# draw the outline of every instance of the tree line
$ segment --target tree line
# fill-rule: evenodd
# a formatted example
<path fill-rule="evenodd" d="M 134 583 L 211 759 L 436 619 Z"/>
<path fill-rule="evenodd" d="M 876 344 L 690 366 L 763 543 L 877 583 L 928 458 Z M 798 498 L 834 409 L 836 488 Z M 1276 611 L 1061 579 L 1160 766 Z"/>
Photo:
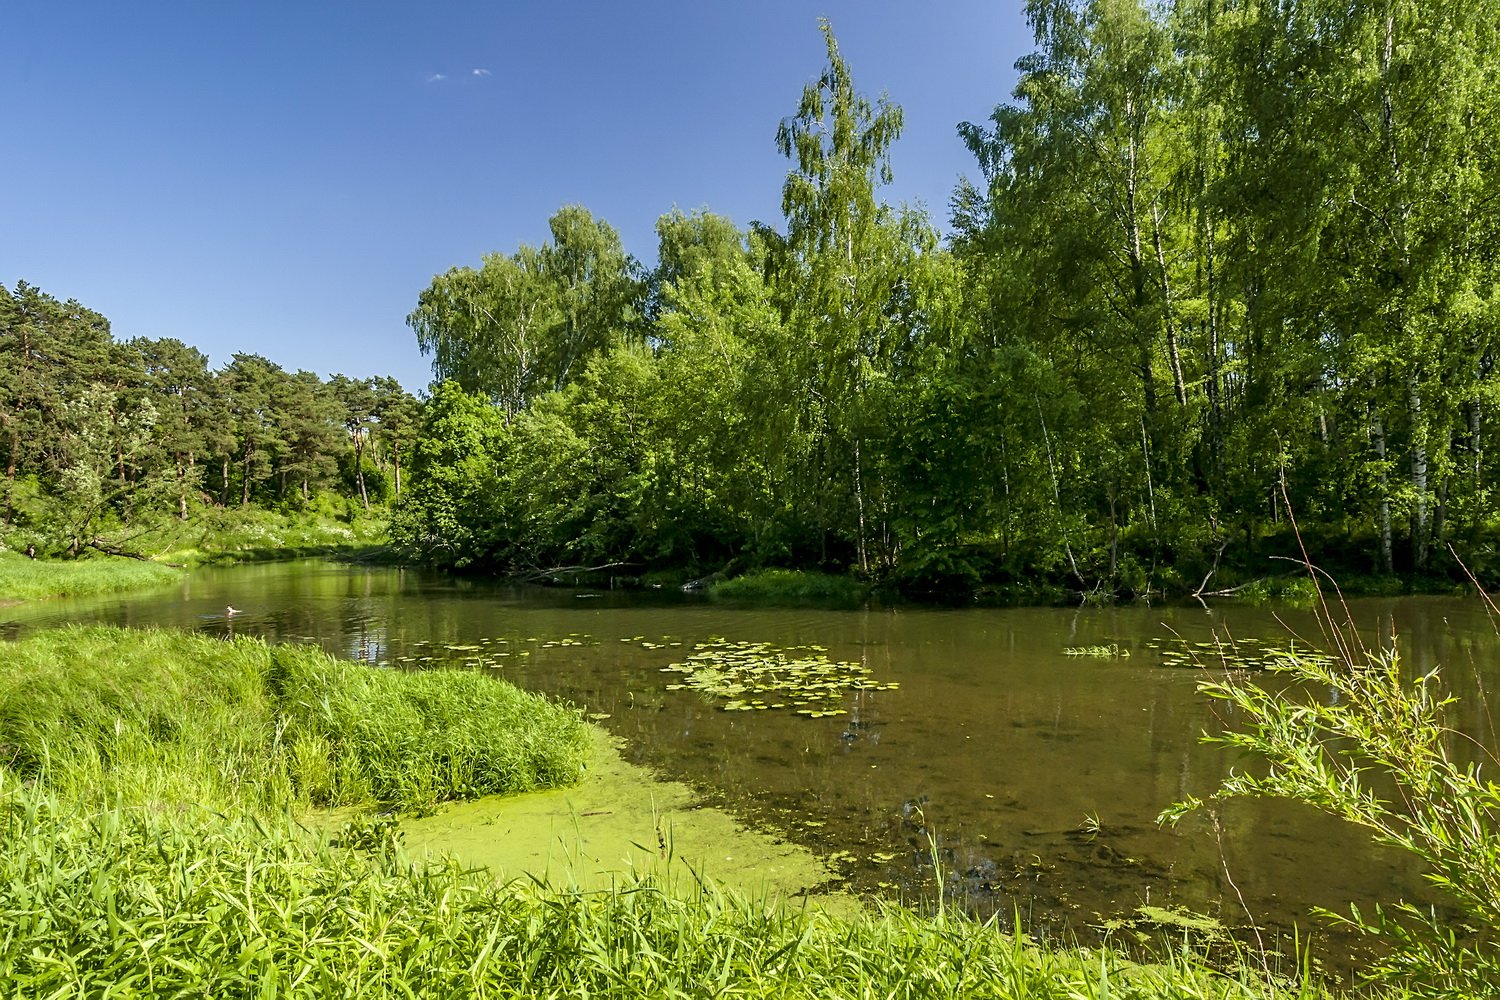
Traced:
<path fill-rule="evenodd" d="M 401 491 L 401 468 L 419 423 L 420 404 L 391 377 L 356 379 L 336 374 L 326 381 L 307 371 L 290 372 L 258 354 L 240 354 L 216 371 L 201 352 L 173 338 L 115 340 L 106 317 L 71 300 L 62 301 L 22 281 L 12 290 L 0 285 L 0 458 L 4 471 L 0 532 L 76 553 L 124 530 L 172 519 L 184 522 L 204 507 L 263 505 L 296 512 L 313 504 L 320 493 L 342 493 L 367 510 Z"/>
<path fill-rule="evenodd" d="M 788 162 L 780 227 L 676 210 L 658 221 L 658 264 L 649 270 L 624 252 L 615 230 L 573 205 L 551 219 L 551 241 L 437 276 L 408 319 L 439 378 L 393 532 L 406 551 L 438 564 L 522 570 L 574 564 L 705 569 L 756 564 L 849 569 L 917 591 L 1006 589 L 1044 582 L 1081 592 L 1189 591 L 1278 570 L 1266 557 L 1303 551 L 1343 573 L 1457 574 L 1449 545 L 1482 574 L 1495 571 L 1494 431 L 1500 165 L 1500 6 L 1399 1 L 1354 6 L 1319 0 L 1033 0 L 1026 8 L 1036 38 L 1013 95 L 985 122 L 958 126 L 980 175 L 954 191 L 948 240 L 922 210 L 881 199 L 904 118 L 897 104 L 861 93 L 826 22 L 827 64 L 774 136 Z"/>

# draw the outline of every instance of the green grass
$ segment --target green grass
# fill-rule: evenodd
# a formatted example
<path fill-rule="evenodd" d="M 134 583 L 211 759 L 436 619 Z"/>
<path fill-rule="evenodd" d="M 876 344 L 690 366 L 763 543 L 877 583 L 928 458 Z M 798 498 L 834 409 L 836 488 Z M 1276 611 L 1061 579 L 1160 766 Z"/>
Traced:
<path fill-rule="evenodd" d="M 1260 1000 L 1326 996 L 1319 989 L 1279 987 L 1246 970 L 1223 975 L 1188 953 L 1143 967 L 1106 950 L 1037 947 L 1020 934 L 946 915 L 930 919 L 902 909 L 840 917 L 718 891 L 706 882 L 687 889 L 629 877 L 611 891 L 588 893 L 531 882 L 497 885 L 481 871 L 405 859 L 394 823 L 366 820 L 334 839 L 299 823 L 293 807 L 324 800 L 408 803 L 564 781 L 578 773 L 585 734 L 576 714 L 474 673 L 401 674 L 334 661 L 317 650 L 158 632 L 69 628 L 9 645 L 0 667 L 0 981 L 15 996 L 414 997 L 996 997 L 1074 1000 L 1197 998 Z"/>
<path fill-rule="evenodd" d="M 851 577 L 804 571 L 781 569 L 762 569 L 713 584 L 709 591 L 712 597 L 725 600 L 784 601 L 810 601 L 846 604 L 857 604 L 868 598 L 871 590 L 867 585 Z"/>
<path fill-rule="evenodd" d="M 572 783 L 580 776 L 589 736 L 576 714 L 487 675 L 452 671 L 408 672 L 374 669 L 321 657 L 300 656 L 279 677 L 285 741 L 300 787 L 316 802 L 338 805 L 375 801 L 411 808 L 427 808 L 448 799 L 520 792 Z"/>
<path fill-rule="evenodd" d="M 131 559 L 107 558 L 71 560 L 31 559 L 16 553 L 2 553 L 0 557 L 0 601 L 17 601 L 59 597 L 82 597 L 164 585 L 182 579 L 180 571 L 167 566 Z"/>
<path fill-rule="evenodd" d="M 378 670 L 335 660 L 313 647 L 273 646 L 249 638 L 231 641 L 169 632 L 79 628 L 51 631 L 9 646 L 0 676 L 0 764 L 18 778 L 40 782 L 72 801 L 206 804 L 222 811 L 263 811 L 324 804 L 426 807 L 438 801 L 558 785 L 576 779 L 587 755 L 588 731 L 576 712 L 482 675 L 452 671 L 417 673 Z"/>
<path fill-rule="evenodd" d="M 388 839 L 365 851 L 335 850 L 287 823 L 216 817 L 196 808 L 172 815 L 120 808 L 82 812 L 46 791 L 0 785 L 0 979 L 25 996 L 406 997 L 1002 997 L 1068 1000 L 1195 998 L 1270 1000 L 1321 993 L 1271 988 L 1249 974 L 1224 976 L 1187 955 L 1156 966 L 1134 965 L 1107 951 L 1037 948 L 1020 935 L 959 919 L 928 919 L 898 908 L 857 917 L 833 917 L 715 891 L 674 896 L 645 879 L 602 893 L 580 893 L 528 883 L 499 886 L 450 864 L 412 866 Z"/>

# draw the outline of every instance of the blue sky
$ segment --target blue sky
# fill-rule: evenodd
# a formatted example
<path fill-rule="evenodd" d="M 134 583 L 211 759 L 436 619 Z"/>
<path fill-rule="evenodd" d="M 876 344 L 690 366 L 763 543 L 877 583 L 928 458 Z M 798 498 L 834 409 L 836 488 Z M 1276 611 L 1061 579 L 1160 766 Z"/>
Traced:
<path fill-rule="evenodd" d="M 1014 85 L 1013 64 L 1031 45 L 1018 2 L 904 3 L 884 0 L 624 3 L 388 2 L 381 0 L 140 0 L 17 0 L 7 5 L 0 83 L 7 114 L 0 154 L 0 284 L 27 281 L 60 298 L 74 298 L 110 317 L 116 337 L 176 337 L 205 351 L 217 367 L 238 351 L 262 354 L 291 370 L 395 375 L 411 390 L 425 389 L 431 373 L 403 320 L 434 273 L 546 238 L 546 219 L 563 203 L 580 203 L 619 229 L 628 250 L 649 263 L 655 255 L 654 220 L 675 206 L 780 224 L 780 186 L 788 165 L 773 148 L 775 129 L 825 62 L 816 20 L 828 15 L 859 87 L 872 96 L 884 91 L 905 109 L 906 133 L 895 149 L 889 201 L 921 202 L 944 227 L 949 197 L 960 175 L 978 173 L 954 131 L 958 121 L 982 121 Z"/>

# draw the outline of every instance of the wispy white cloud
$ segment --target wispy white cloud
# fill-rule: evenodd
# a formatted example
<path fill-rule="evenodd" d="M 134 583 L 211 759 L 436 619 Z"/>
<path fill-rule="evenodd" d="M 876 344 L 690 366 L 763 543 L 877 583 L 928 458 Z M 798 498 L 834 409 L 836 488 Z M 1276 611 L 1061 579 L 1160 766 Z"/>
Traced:
<path fill-rule="evenodd" d="M 483 68 L 476 68 L 472 70 L 472 75 L 475 77 L 487 77 L 492 75 L 490 70 Z"/>
<path fill-rule="evenodd" d="M 427 78 L 426 82 L 430 84 L 440 82 L 446 79 L 446 74 L 437 73 L 432 75 Z"/>

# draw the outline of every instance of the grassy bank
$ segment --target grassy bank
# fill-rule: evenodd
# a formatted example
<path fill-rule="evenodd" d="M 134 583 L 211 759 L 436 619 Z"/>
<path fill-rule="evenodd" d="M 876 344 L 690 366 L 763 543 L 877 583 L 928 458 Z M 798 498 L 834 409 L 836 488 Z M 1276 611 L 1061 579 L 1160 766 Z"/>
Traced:
<path fill-rule="evenodd" d="M 336 662 L 314 650 L 155 632 L 72 628 L 7 647 L 0 674 L 0 974 L 17 996 L 169 995 L 343 997 L 687 996 L 822 997 L 1208 998 L 1258 1000 L 1325 995 L 1276 987 L 1247 972 L 1224 975 L 1187 956 L 1151 967 L 1131 964 L 1106 951 L 1037 948 L 1018 935 L 952 917 L 925 918 L 902 910 L 840 917 L 720 892 L 707 883 L 676 895 L 645 879 L 590 893 L 526 881 L 504 885 L 449 862 L 413 864 L 404 857 L 393 825 L 373 817 L 328 838 L 298 823 L 296 808 L 318 802 L 407 804 L 557 783 L 576 775 L 588 736 L 576 714 L 476 674 L 399 674 Z"/>
<path fill-rule="evenodd" d="M 852 577 L 807 571 L 772 568 L 756 570 L 713 584 L 709 590 L 712 597 L 725 600 L 778 602 L 807 601 L 841 604 L 857 604 L 870 597 L 871 587 Z"/>
<path fill-rule="evenodd" d="M 337 510 L 327 504 L 296 512 L 281 512 L 254 507 L 207 508 L 196 513 L 189 522 L 164 522 L 156 531 L 143 535 L 138 543 L 160 560 L 191 565 L 216 565 L 319 556 L 363 555 L 384 550 L 386 523 L 382 512 L 365 513 L 352 508 Z"/>
<path fill-rule="evenodd" d="M 18 553 L 0 553 L 0 602 L 19 601 L 59 597 L 84 597 L 164 585 L 181 579 L 181 571 L 168 566 L 131 559 L 105 558 L 74 560 L 30 559 Z"/>
<path fill-rule="evenodd" d="M 0 944 L 0 977 L 23 995 L 170 995 L 338 997 L 836 997 L 1195 998 L 1246 1000 L 1298 995 L 1215 973 L 1190 959 L 1150 968 L 1126 964 L 1108 953 L 1039 950 L 1020 938 L 963 921 L 935 921 L 897 910 L 862 918 L 840 918 L 768 905 L 708 890 L 684 900 L 643 882 L 600 893 L 557 891 L 526 882 L 500 887 L 450 864 L 411 868 L 388 843 L 360 852 L 334 850 L 280 826 L 208 818 L 196 813 L 167 822 L 140 812 L 80 813 L 38 793 L 11 788 L 0 802 L 0 924 L 9 929 Z"/>
<path fill-rule="evenodd" d="M 395 561 L 385 543 L 385 521 L 381 515 L 319 508 L 288 514 L 252 507 L 200 509 L 188 522 L 164 517 L 149 525 L 140 525 L 100 540 L 106 551 L 133 554 L 139 558 L 123 558 L 86 547 L 82 558 L 71 558 L 59 542 L 51 547 L 24 532 L 0 533 L 0 603 L 60 597 L 87 597 L 164 585 L 182 578 L 182 567 L 326 556 L 378 563 Z M 39 558 L 31 559 L 21 553 L 29 542 L 37 545 Z"/>

